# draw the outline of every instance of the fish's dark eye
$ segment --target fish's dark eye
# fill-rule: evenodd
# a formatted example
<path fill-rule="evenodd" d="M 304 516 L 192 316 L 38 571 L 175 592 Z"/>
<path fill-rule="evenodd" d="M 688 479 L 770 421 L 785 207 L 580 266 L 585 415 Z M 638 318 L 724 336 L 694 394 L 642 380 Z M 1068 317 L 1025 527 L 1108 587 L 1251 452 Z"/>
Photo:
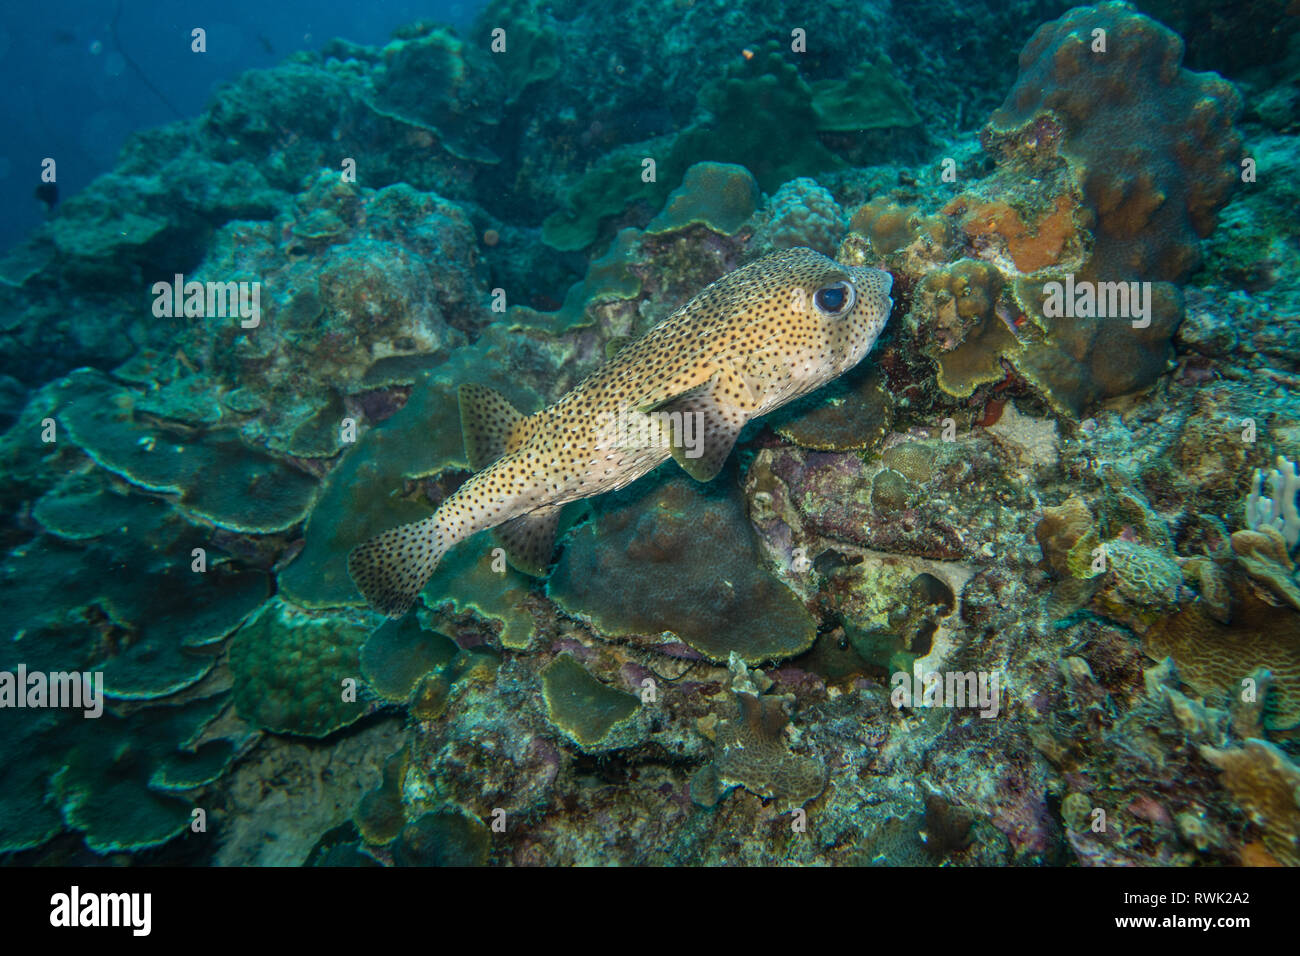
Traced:
<path fill-rule="evenodd" d="M 853 306 L 855 297 L 854 288 L 849 282 L 840 281 L 820 288 L 815 294 L 813 300 L 818 310 L 824 314 L 835 316 L 846 314 Z"/>

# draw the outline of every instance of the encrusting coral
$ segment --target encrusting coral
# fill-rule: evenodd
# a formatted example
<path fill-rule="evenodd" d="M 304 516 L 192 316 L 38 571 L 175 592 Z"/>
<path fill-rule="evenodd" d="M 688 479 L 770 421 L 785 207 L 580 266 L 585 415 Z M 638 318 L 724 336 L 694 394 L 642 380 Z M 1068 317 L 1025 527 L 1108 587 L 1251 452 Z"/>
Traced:
<path fill-rule="evenodd" d="M 540 672 L 548 719 L 561 731 L 586 751 L 597 751 L 616 744 L 619 727 L 634 718 L 640 708 L 638 698 L 628 693 L 604 685 L 587 671 L 570 654 L 561 654 Z"/>
<path fill-rule="evenodd" d="M 548 595 L 564 608 L 597 624 L 603 632 L 655 640 L 666 630 L 709 659 L 726 660 L 733 652 L 749 663 L 790 656 L 810 647 L 815 635 L 814 621 L 795 596 L 761 566 L 742 506 L 731 488 L 703 489 L 684 477 L 675 477 L 656 486 L 637 485 L 619 494 L 621 501 L 597 504 L 595 520 L 572 531 L 547 586 Z"/>
<path fill-rule="evenodd" d="M 737 232 L 752 216 L 758 205 L 760 194 L 757 182 L 745 167 L 720 163 L 700 162 L 687 169 L 680 187 L 670 195 L 662 210 L 646 226 L 646 232 L 651 235 L 683 229 L 695 224 L 701 224 L 716 232 L 729 235 Z"/>
<path fill-rule="evenodd" d="M 731 687 L 734 709 L 706 725 L 715 745 L 714 760 L 697 772 L 691 783 L 692 799 L 711 807 L 731 788 L 739 786 L 764 799 L 775 799 L 782 811 L 802 806 L 819 795 L 826 784 L 826 769 L 818 759 L 791 752 L 785 732 L 790 723 L 788 708 L 793 700 L 762 693 L 772 682 L 760 671 L 750 671 L 734 654 L 730 664 L 733 675 Z"/>
<path fill-rule="evenodd" d="M 1260 829 L 1263 846 L 1280 864 L 1300 867 L 1300 776 L 1300 767 L 1276 746 L 1260 739 L 1247 739 L 1241 747 L 1222 749 L 1202 745 L 1201 754 L 1222 771 L 1224 783 L 1250 815 L 1252 823 Z"/>
<path fill-rule="evenodd" d="M 1044 154 L 1053 149 L 1071 166 L 1094 219 L 1092 252 L 1084 275 L 1100 280 L 1181 280 L 1193 269 L 1199 256 L 1198 240 L 1212 232 L 1217 215 L 1240 178 L 1241 141 L 1232 124 L 1241 109 L 1241 98 L 1231 84 L 1216 75 L 1182 69 L 1183 42 L 1175 33 L 1120 1 L 1077 8 L 1038 29 L 1020 53 L 1020 74 L 1002 106 L 992 116 L 986 134 L 993 148 Z"/>

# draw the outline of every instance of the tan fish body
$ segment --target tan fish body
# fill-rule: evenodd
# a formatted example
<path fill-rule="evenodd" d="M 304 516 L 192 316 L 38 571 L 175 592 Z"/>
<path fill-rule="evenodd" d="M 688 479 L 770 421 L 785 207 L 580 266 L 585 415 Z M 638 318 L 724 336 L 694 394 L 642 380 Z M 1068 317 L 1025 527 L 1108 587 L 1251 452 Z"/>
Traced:
<path fill-rule="evenodd" d="M 673 456 L 695 479 L 708 480 L 718 474 L 745 423 L 829 382 L 857 364 L 878 338 L 892 309 L 890 274 L 879 270 L 845 266 L 811 249 L 791 249 L 767 256 L 717 280 L 552 405 L 525 417 L 496 392 L 478 385 L 463 385 L 459 392 L 466 449 L 475 473 L 427 519 L 387 531 L 356 547 L 349 556 L 349 571 L 363 594 L 375 609 L 394 617 L 405 614 L 449 547 L 479 531 L 495 527 L 512 565 L 533 574 L 543 574 L 551 557 L 560 506 L 566 503 L 621 488 Z"/>

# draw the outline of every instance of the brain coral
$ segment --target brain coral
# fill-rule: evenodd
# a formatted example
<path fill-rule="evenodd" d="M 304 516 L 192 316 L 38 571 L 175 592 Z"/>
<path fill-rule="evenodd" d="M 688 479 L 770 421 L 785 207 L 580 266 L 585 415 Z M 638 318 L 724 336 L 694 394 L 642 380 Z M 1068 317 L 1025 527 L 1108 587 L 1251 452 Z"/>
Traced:
<path fill-rule="evenodd" d="M 1178 587 L 1182 580 L 1181 569 L 1175 561 L 1158 550 L 1135 542 L 1117 539 L 1106 543 L 1106 556 L 1116 576 L 1118 589 L 1130 600 L 1153 605 L 1176 604 Z"/>
<path fill-rule="evenodd" d="M 1209 235 L 1237 180 L 1242 143 L 1232 124 L 1242 105 L 1234 86 L 1216 75 L 1182 69 L 1183 43 L 1176 34 L 1121 1 L 1077 8 L 1038 29 L 1020 54 L 1019 78 L 985 131 L 992 141 L 1043 137 L 1045 120 L 1061 124 L 1060 154 L 1073 166 L 1095 220 L 1091 274 L 1107 279 L 1136 278 L 1176 281 L 1188 275 L 1199 261 L 1198 239 Z"/>
<path fill-rule="evenodd" d="M 360 677 L 359 651 L 369 633 L 358 615 L 312 613 L 276 599 L 268 604 L 240 630 L 230 644 L 230 667 L 235 680 L 234 696 L 239 715 L 257 726 L 273 732 L 322 737 L 357 720 L 366 713 L 365 706 L 354 700 L 344 699 L 343 680 Z"/>
<path fill-rule="evenodd" d="M 1300 725 L 1300 614 L 1289 607 L 1277 607 L 1259 597 L 1247 584 L 1234 576 L 1231 580 L 1231 624 L 1221 623 L 1203 601 L 1195 603 L 1158 621 L 1143 637 L 1143 652 L 1153 659 L 1172 658 L 1182 679 L 1199 694 L 1216 697 L 1241 692 L 1241 681 L 1257 668 L 1268 669 L 1273 681 L 1265 713 L 1265 725 L 1270 731 L 1287 730 Z"/>

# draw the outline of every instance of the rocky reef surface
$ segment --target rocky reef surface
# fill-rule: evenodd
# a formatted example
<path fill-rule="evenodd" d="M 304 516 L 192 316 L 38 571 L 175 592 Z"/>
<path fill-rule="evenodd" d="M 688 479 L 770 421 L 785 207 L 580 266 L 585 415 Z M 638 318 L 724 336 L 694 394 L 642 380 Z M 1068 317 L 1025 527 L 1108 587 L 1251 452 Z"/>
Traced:
<path fill-rule="evenodd" d="M 802 863 L 844 865 L 1300 865 L 1300 200 L 1292 171 L 1300 157 L 1300 39 L 1283 24 L 1242 48 L 1275 3 L 1185 18 L 1176 4 L 1042 3 L 813 4 L 796 19 L 780 5 L 684 0 L 619 5 L 493 0 L 468 38 L 416 23 L 379 49 L 340 41 L 224 86 L 201 117 L 135 135 L 117 164 L 0 262 L 0 671 L 102 673 L 105 713 L 0 707 L 0 859 L 28 863 L 162 862 L 351 865 Z M 550 576 L 539 580 L 508 567 L 485 534 L 453 551 L 408 617 L 389 622 L 367 609 L 346 572 L 347 551 L 374 533 L 427 515 L 469 476 L 455 389 L 466 381 L 493 387 L 526 413 L 542 408 L 717 277 L 768 252 L 801 245 L 892 272 L 896 309 L 873 353 L 842 379 L 747 429 L 720 477 L 700 485 L 671 463 L 620 492 L 567 507 Z M 258 283 L 255 316 L 187 298 L 185 284 Z"/>

